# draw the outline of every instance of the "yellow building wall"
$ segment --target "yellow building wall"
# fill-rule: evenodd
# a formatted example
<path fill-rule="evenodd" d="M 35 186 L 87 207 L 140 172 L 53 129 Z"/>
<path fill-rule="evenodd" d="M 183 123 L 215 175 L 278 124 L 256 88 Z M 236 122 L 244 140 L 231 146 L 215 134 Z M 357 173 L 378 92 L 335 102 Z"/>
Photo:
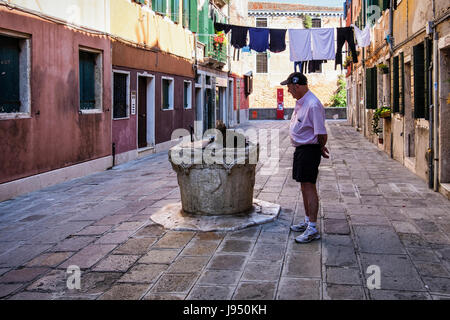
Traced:
<path fill-rule="evenodd" d="M 19 6 L 23 8 L 31 10 L 63 20 L 73 24 L 104 32 L 110 32 L 110 27 L 109 14 L 110 0 L 38 0 L 9 0 L 10 4 Z M 113 3 L 118 2 L 117 0 L 114 0 Z"/>
<path fill-rule="evenodd" d="M 187 29 L 183 28 L 181 23 L 176 24 L 166 17 L 156 14 L 151 10 L 144 6 L 124 0 L 115 0 L 111 2 L 111 34 L 135 43 L 144 45 L 188 59 L 192 59 L 194 47 L 194 38 L 192 33 Z"/>

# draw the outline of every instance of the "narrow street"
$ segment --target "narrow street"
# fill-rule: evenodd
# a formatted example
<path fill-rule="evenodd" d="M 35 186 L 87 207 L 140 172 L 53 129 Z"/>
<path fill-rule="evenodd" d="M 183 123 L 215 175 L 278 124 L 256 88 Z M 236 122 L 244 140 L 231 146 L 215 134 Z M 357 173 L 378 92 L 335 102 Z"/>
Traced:
<path fill-rule="evenodd" d="M 297 234 L 289 231 L 290 225 L 304 218 L 304 210 L 299 184 L 291 179 L 293 147 L 289 144 L 288 121 L 251 121 L 244 128 L 280 129 L 279 171 L 271 176 L 261 174 L 262 161 L 257 168 L 255 198 L 280 204 L 283 210 L 275 222 L 227 233 L 170 232 L 151 222 L 151 215 L 167 204 L 181 201 L 176 176 L 167 159 L 167 151 L 118 166 L 111 170 L 84 177 L 0 203 L 0 298 L 5 299 L 225 299 L 254 300 L 353 299 L 450 299 L 450 202 L 441 195 L 428 189 L 427 184 L 365 139 L 344 121 L 328 121 L 330 159 L 322 161 L 318 185 L 321 203 L 319 228 L 323 239 L 304 245 L 294 243 Z M 81 289 L 68 289 L 66 285 L 68 267 L 73 265 L 81 267 Z M 366 279 L 372 275 L 368 268 L 375 265 L 379 267 L 381 275 L 380 289 L 369 290 Z"/>

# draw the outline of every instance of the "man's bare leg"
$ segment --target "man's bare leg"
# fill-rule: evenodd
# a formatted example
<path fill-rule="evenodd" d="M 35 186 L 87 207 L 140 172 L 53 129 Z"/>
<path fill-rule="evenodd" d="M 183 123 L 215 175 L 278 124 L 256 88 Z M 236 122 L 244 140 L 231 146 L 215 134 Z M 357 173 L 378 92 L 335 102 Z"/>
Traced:
<path fill-rule="evenodd" d="M 302 188 L 302 194 L 306 213 L 305 214 L 309 217 L 310 221 L 311 222 L 316 223 L 318 214 L 319 203 L 316 185 L 312 183 L 303 183 L 301 184 Z"/>

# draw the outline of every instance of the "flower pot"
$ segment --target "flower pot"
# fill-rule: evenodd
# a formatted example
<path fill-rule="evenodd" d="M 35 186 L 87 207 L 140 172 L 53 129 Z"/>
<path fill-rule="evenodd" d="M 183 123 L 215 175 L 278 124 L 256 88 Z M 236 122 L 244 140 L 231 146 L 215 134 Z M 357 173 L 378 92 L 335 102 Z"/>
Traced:
<path fill-rule="evenodd" d="M 385 111 L 380 113 L 380 118 L 390 118 L 391 116 L 391 111 Z"/>

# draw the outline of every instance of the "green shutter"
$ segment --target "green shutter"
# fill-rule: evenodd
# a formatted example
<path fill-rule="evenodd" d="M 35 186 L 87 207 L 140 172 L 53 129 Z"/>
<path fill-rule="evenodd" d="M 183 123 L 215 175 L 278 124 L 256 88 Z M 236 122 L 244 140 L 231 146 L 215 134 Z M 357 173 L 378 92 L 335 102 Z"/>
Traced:
<path fill-rule="evenodd" d="M 199 23 L 199 28 L 198 32 L 201 34 L 209 34 L 208 30 L 209 28 L 209 4 L 206 0 L 205 3 L 201 11 L 200 10 Z M 203 36 L 199 36 L 199 40 L 206 45 L 208 43 L 209 37 L 204 35 Z"/>
<path fill-rule="evenodd" d="M 19 40 L 15 38 L 0 36 L 0 113 L 11 113 L 20 112 L 20 108 L 21 104 L 20 99 L 19 57 L 20 51 L 19 44 Z"/>
<path fill-rule="evenodd" d="M 163 84 L 163 98 L 162 105 L 163 109 L 169 109 L 169 81 L 165 79 L 164 78 L 162 82 Z"/>
<path fill-rule="evenodd" d="M 383 6 L 382 11 L 383 11 L 389 8 L 390 6 L 390 0 L 383 0 Z"/>
<path fill-rule="evenodd" d="M 80 52 L 79 57 L 79 62 L 80 98 L 80 109 L 84 110 L 89 109 L 95 109 L 95 55 L 91 53 L 84 52 Z"/>
<path fill-rule="evenodd" d="M 426 120 L 429 120 L 429 116 L 430 106 L 432 103 L 432 99 L 430 99 L 430 94 L 432 94 L 432 88 L 430 87 L 430 83 L 431 81 L 429 71 L 431 63 L 432 55 L 432 40 L 428 38 L 426 38 L 424 43 L 425 55 L 425 91 L 424 89 L 425 97 L 425 115 L 424 115 Z"/>
<path fill-rule="evenodd" d="M 424 47 L 423 43 L 422 43 L 413 47 L 414 63 L 414 118 L 425 118 L 425 66 Z"/>
<path fill-rule="evenodd" d="M 403 116 L 405 113 L 405 73 L 404 56 L 404 52 L 400 53 L 400 58 L 401 78 L 401 93 L 400 95 L 401 97 L 400 112 Z"/>
<path fill-rule="evenodd" d="M 186 28 L 190 27 L 189 26 L 189 0 L 181 0 L 183 1 L 182 4 L 182 26 Z"/>
<path fill-rule="evenodd" d="M 393 60 L 393 112 L 397 114 L 400 110 L 399 100 L 400 96 L 399 91 L 399 58 L 397 55 Z"/>
<path fill-rule="evenodd" d="M 366 107 L 367 109 L 371 109 L 372 107 L 372 83 L 371 68 L 367 68 L 366 71 Z"/>
<path fill-rule="evenodd" d="M 170 11 L 171 17 L 170 15 L 171 20 L 178 23 L 179 21 L 179 0 L 170 0 Z"/>
<path fill-rule="evenodd" d="M 198 10 L 197 5 L 198 7 L 197 0 L 189 0 L 189 29 L 193 32 L 198 33 L 199 31 Z M 188 0 L 184 0 L 186 1 Z"/>
<path fill-rule="evenodd" d="M 373 106 L 372 107 L 373 109 L 377 109 L 378 105 L 378 84 L 377 73 L 377 69 L 378 68 L 374 67 L 372 69 L 372 102 Z"/>

